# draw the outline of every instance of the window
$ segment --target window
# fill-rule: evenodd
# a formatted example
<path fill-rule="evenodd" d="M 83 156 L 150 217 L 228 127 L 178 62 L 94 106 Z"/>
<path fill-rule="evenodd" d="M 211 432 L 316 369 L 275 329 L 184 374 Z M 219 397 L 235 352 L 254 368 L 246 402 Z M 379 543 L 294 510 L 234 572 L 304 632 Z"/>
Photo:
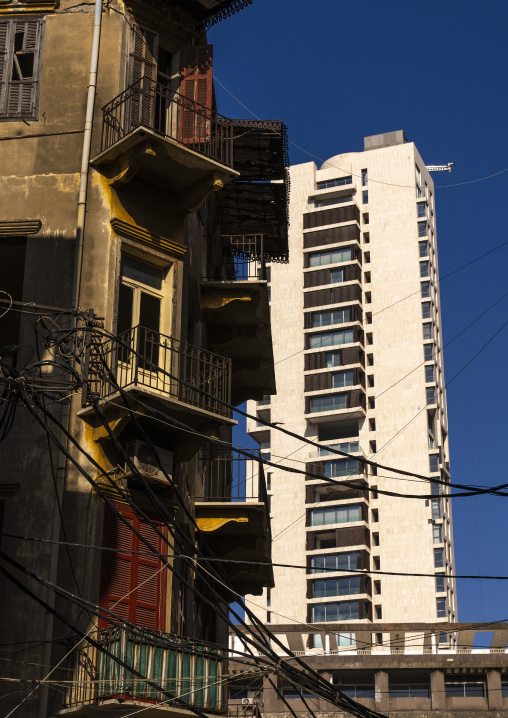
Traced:
<path fill-rule="evenodd" d="M 365 224 L 369 224 L 369 213 L 363 213 L 362 215 L 363 223 Z"/>
<path fill-rule="evenodd" d="M 354 384 L 354 373 L 351 369 L 351 371 L 343 371 L 332 375 L 332 388 L 343 388 L 355 385 Z"/>
<path fill-rule="evenodd" d="M 370 235 L 368 232 L 364 232 L 363 237 L 364 244 L 365 243 L 370 243 Z"/>
<path fill-rule="evenodd" d="M 375 618 L 378 620 L 382 620 L 382 606 L 380 605 L 376 605 L 375 608 Z"/>
<path fill-rule="evenodd" d="M 14 19 L 0 21 L 0 56 L 3 60 L 0 76 L 0 119 L 38 119 L 38 110 L 40 83 L 42 42 L 43 36 L 43 21 L 39 19 Z"/>
<path fill-rule="evenodd" d="M 368 375 L 367 379 L 369 388 L 373 388 L 375 384 L 375 382 L 374 375 Z"/>
<path fill-rule="evenodd" d="M 362 520 L 362 507 L 358 504 L 312 509 L 310 512 L 312 526 L 345 523 L 353 522 Z"/>
<path fill-rule="evenodd" d="M 117 335 L 127 334 L 124 338 L 129 343 L 133 344 L 136 340 L 132 329 L 137 326 L 137 349 L 153 363 L 159 363 L 159 333 L 164 326 L 164 291 L 163 270 L 159 267 L 151 265 L 126 255 L 122 255 L 121 262 L 121 278 L 118 296 Z M 128 358 L 122 355 L 129 350 L 120 348 L 119 352 L 121 361 Z"/>
<path fill-rule="evenodd" d="M 371 440 L 370 442 L 369 440 L 369 445 L 370 453 L 373 455 L 377 453 L 377 443 L 375 440 Z"/>
<path fill-rule="evenodd" d="M 379 510 L 377 509 L 373 509 L 372 512 L 372 521 L 375 522 L 379 522 Z"/>
<path fill-rule="evenodd" d="M 422 258 L 428 256 L 428 244 L 427 240 L 424 240 L 419 242 L 419 254 L 420 258 Z"/>
<path fill-rule="evenodd" d="M 369 430 L 371 431 L 375 431 L 376 429 L 376 423 L 375 418 L 370 418 L 369 421 Z"/>
<path fill-rule="evenodd" d="M 427 222 L 425 221 L 419 221 L 418 224 L 418 237 L 426 237 L 427 235 Z"/>
<path fill-rule="evenodd" d="M 365 272 L 364 275 L 365 283 L 371 283 L 371 272 Z"/>
<path fill-rule="evenodd" d="M 435 370 L 434 365 L 429 365 L 425 366 L 425 379 L 426 383 L 430 383 L 435 381 Z"/>
<path fill-rule="evenodd" d="M 350 308 L 338 309 L 312 313 L 312 328 L 317 328 L 332 325 L 350 322 Z"/>
<path fill-rule="evenodd" d="M 427 210 L 426 203 L 424 202 L 420 202 L 418 203 L 417 204 L 417 214 L 418 218 L 425 218 L 427 215 Z"/>
<path fill-rule="evenodd" d="M 502 697 L 504 698 L 508 698 L 508 682 L 502 681 L 501 686 Z"/>
<path fill-rule="evenodd" d="M 301 699 L 302 697 L 307 700 L 308 699 L 317 699 L 318 697 L 316 695 L 306 691 L 290 688 L 292 689 L 283 689 L 282 694 L 285 700 L 290 700 Z M 317 645 L 313 647 L 318 647 Z"/>
<path fill-rule="evenodd" d="M 381 590 L 381 581 L 374 581 L 374 592 L 376 595 L 380 595 L 382 591 Z"/>
<path fill-rule="evenodd" d="M 347 409 L 348 397 L 346 393 L 342 394 L 334 394 L 317 396 L 310 399 L 309 406 L 309 413 L 317 413 L 321 412 L 342 410 Z"/>
<path fill-rule="evenodd" d="M 425 281 L 421 283 L 421 297 L 424 298 L 430 298 L 431 295 L 430 290 L 430 283 L 429 281 Z"/>
<path fill-rule="evenodd" d="M 380 537 L 378 532 L 373 532 L 372 535 L 373 543 L 375 546 L 379 546 L 380 544 Z"/>
<path fill-rule="evenodd" d="M 436 592 L 439 593 L 443 593 L 445 590 L 445 579 L 444 574 L 440 574 L 435 576 L 436 584 Z"/>
<path fill-rule="evenodd" d="M 351 248 L 347 248 L 343 249 L 339 249 L 335 250 L 310 253 L 308 257 L 309 267 L 314 267 L 323 265 L 340 263 L 352 260 L 352 252 Z"/>
<path fill-rule="evenodd" d="M 337 205 L 352 202 L 353 200 L 352 194 L 346 196 L 338 197 L 323 199 L 315 199 L 313 206 L 315 208 L 319 208 L 329 206 Z"/>
<path fill-rule="evenodd" d="M 381 565 L 380 558 L 379 556 L 375 556 L 374 555 L 373 560 L 374 569 L 377 571 L 381 570 Z"/>
<path fill-rule="evenodd" d="M 429 262 L 427 261 L 422 261 L 424 262 L 420 262 L 420 277 L 424 278 L 429 276 Z"/>
<path fill-rule="evenodd" d="M 437 454 L 433 454 L 429 456 L 429 468 L 431 473 L 438 473 L 439 471 L 439 455 Z"/>
<path fill-rule="evenodd" d="M 440 499 L 432 499 L 431 501 L 432 513 L 432 519 L 437 520 L 441 519 L 441 514 Z"/>
<path fill-rule="evenodd" d="M 437 598 L 436 600 L 437 616 L 438 618 L 442 618 L 446 617 L 446 599 L 444 598 Z"/>
<path fill-rule="evenodd" d="M 335 554 L 327 554 L 320 556 L 313 556 L 311 560 L 311 573 L 319 573 L 327 571 L 350 570 L 356 570 L 361 568 L 361 552 L 359 551 Z"/>
<path fill-rule="evenodd" d="M 389 690 L 389 698 L 430 698 L 430 689 L 428 684 L 394 684 L 390 683 Z"/>
<path fill-rule="evenodd" d="M 369 197 L 368 190 L 364 190 L 362 193 L 362 200 L 363 204 L 367 204 L 369 201 Z"/>
<path fill-rule="evenodd" d="M 332 269 L 330 272 L 330 284 L 340 283 L 344 281 L 344 270 L 342 269 Z"/>
<path fill-rule="evenodd" d="M 366 336 L 368 346 L 373 344 L 373 334 L 371 333 L 367 333 Z"/>
<path fill-rule="evenodd" d="M 369 366 L 373 366 L 374 364 L 374 356 L 372 353 L 368 353 L 370 354 L 367 354 L 367 361 Z"/>
<path fill-rule="evenodd" d="M 417 185 L 421 185 L 421 172 L 417 165 L 415 165 L 415 177 L 416 183 Z"/>
<path fill-rule="evenodd" d="M 435 388 L 433 387 L 427 387 L 426 390 L 426 401 L 428 405 L 432 405 L 436 403 L 435 396 Z"/>
<path fill-rule="evenodd" d="M 338 459 L 336 460 L 323 462 L 324 477 L 329 478 L 334 478 L 348 476 L 358 474 L 360 470 L 359 462 L 355 459 Z"/>
<path fill-rule="evenodd" d="M 367 186 L 368 182 L 368 173 L 367 169 L 363 169 L 361 172 L 362 184 L 362 186 Z"/>
<path fill-rule="evenodd" d="M 333 622 L 360 619 L 360 601 L 346 601 L 348 602 L 316 604 L 312 606 L 312 622 Z"/>
<path fill-rule="evenodd" d="M 375 690 L 374 685 L 337 685 L 338 690 L 345 695 L 349 697 L 354 699 L 363 698 L 368 698 L 375 699 Z"/>
<path fill-rule="evenodd" d="M 364 259 L 365 263 L 370 263 L 371 259 L 371 257 L 370 252 L 364 252 Z"/>
<path fill-rule="evenodd" d="M 366 291 L 365 296 L 366 303 L 372 303 L 372 299 L 371 292 L 367 292 Z"/>
<path fill-rule="evenodd" d="M 430 361 L 433 359 L 433 352 L 434 348 L 432 344 L 427 344 L 425 345 L 424 346 L 424 360 L 425 362 Z"/>
<path fill-rule="evenodd" d="M 438 548 L 440 549 L 434 549 L 434 562 L 435 568 L 444 568 L 444 553 L 442 548 Z"/>
<path fill-rule="evenodd" d="M 347 442 L 331 444 L 319 448 L 318 452 L 320 456 L 330 455 L 330 449 L 335 449 L 346 452 L 351 453 L 360 451 L 359 441 L 353 441 L 351 442 Z"/>
<path fill-rule="evenodd" d="M 463 681 L 445 681 L 445 695 L 447 698 L 456 697 L 485 697 L 486 693 L 485 688 L 485 682 L 481 681 L 469 681 L 465 680 Z M 445 599 L 437 599 L 438 601 Z"/>
<path fill-rule="evenodd" d="M 354 341 L 354 334 L 353 329 L 345 329 L 347 330 L 342 330 L 310 335 L 309 340 L 309 347 L 312 348 L 341 345 L 351 343 Z"/>
<path fill-rule="evenodd" d="M 317 182 L 317 190 L 321 190 L 338 186 L 352 185 L 352 176 L 348 176 L 346 177 L 339 178 Z"/>
<path fill-rule="evenodd" d="M 425 319 L 430 319 L 431 317 L 431 303 L 429 302 L 423 302 L 422 305 L 422 318 Z"/>
<path fill-rule="evenodd" d="M 433 542 L 436 543 L 442 543 L 442 526 L 440 525 L 434 525 L 433 528 Z"/>
<path fill-rule="evenodd" d="M 342 364 L 341 351 L 333 351 L 331 352 L 326 352 L 325 358 L 326 368 L 330 368 L 336 366 L 341 366 Z"/>
<path fill-rule="evenodd" d="M 433 330 L 432 323 L 428 322 L 430 323 L 427 323 L 423 324 L 423 339 L 425 340 L 429 340 L 433 338 Z"/>
<path fill-rule="evenodd" d="M 356 594 L 361 593 L 361 576 L 352 576 L 354 577 L 322 579 L 313 581 L 313 597 L 318 598 Z"/>

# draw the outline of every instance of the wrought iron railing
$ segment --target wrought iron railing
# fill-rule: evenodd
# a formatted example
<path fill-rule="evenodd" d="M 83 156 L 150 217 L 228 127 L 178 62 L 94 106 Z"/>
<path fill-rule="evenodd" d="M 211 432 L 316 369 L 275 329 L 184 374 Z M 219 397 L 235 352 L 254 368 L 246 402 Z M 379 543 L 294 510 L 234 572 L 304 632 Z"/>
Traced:
<path fill-rule="evenodd" d="M 142 676 L 142 679 L 91 644 L 85 643 L 70 654 L 75 663 L 69 666 L 74 674 L 66 696 L 66 707 L 77 706 L 116 697 L 128 700 L 164 701 L 165 705 L 183 704 L 213 712 L 224 712 L 227 707 L 226 690 L 224 686 L 224 677 L 228 671 L 223 652 L 200 645 L 192 650 L 179 645 L 179 639 L 168 635 L 135 635 L 126 628 L 114 628 L 103 629 L 93 636 L 99 645 Z M 169 695 L 179 698 L 173 701 Z"/>
<path fill-rule="evenodd" d="M 89 365 L 95 367 L 95 371 L 90 373 L 88 381 L 88 392 L 100 398 L 109 396 L 119 390 L 135 386 L 148 388 L 154 392 L 173 397 L 182 402 L 222 416 L 231 416 L 230 402 L 231 398 L 231 363 L 230 359 L 139 325 L 124 332 L 108 342 L 93 345 Z"/>
<path fill-rule="evenodd" d="M 228 705 L 228 714 L 229 718 L 261 718 L 261 714 L 260 703 L 256 701 L 248 702 L 237 702 L 233 703 L 230 701 Z"/>
<path fill-rule="evenodd" d="M 250 450 L 250 454 L 257 458 L 247 458 L 237 452 L 210 447 L 201 450 L 199 456 L 200 472 L 202 479 L 202 496 L 196 496 L 196 501 L 211 502 L 242 502 L 263 504 L 264 508 L 269 539 L 271 537 L 270 526 L 270 506 L 263 466 L 262 455 L 259 450 Z"/>
<path fill-rule="evenodd" d="M 211 281 L 254 280 L 267 280 L 263 242 L 263 234 L 252 234 L 250 235 L 225 235 L 211 238 L 208 243 L 207 270 L 206 279 Z"/>
<path fill-rule="evenodd" d="M 144 127 L 182 144 L 227 166 L 233 166 L 233 125 L 231 120 L 167 87 L 148 78 L 143 78 L 122 92 L 103 107 L 103 121 L 101 145 L 101 151 L 104 151 L 139 127 Z"/>
<path fill-rule="evenodd" d="M 264 498 L 265 479 L 259 450 L 250 450 L 251 455 L 256 456 L 256 460 L 247 458 L 235 451 L 218 449 L 211 447 L 201 450 L 199 454 L 200 472 L 203 482 L 202 496 L 196 497 L 197 501 L 228 501 L 237 502 L 241 501 L 262 502 Z"/>

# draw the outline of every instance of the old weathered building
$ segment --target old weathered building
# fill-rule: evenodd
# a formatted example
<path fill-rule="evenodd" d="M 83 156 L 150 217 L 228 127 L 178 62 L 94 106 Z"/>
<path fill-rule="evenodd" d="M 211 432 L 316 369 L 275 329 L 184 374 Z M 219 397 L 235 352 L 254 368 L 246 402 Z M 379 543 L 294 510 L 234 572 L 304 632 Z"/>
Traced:
<path fill-rule="evenodd" d="M 236 594 L 257 593 L 274 582 L 270 566 L 233 565 L 205 575 L 192 560 L 209 556 L 266 562 L 270 560 L 269 516 L 262 468 L 247 479 L 243 459 L 229 449 L 234 422 L 232 405 L 275 391 L 265 260 L 287 259 L 286 136 L 282 122 L 230 120 L 216 112 L 212 72 L 212 48 L 206 41 L 205 28 L 249 4 L 246 0 L 145 0 L 74 3 L 70 0 L 0 1 L 0 340 L 3 401 L 0 492 L 1 540 L 0 636 L 2 663 L 2 712 L 17 708 L 22 716 L 129 714 L 140 701 L 148 717 L 157 701 L 180 714 L 184 705 L 205 713 L 225 710 L 223 645 L 227 644 L 227 604 Z"/>

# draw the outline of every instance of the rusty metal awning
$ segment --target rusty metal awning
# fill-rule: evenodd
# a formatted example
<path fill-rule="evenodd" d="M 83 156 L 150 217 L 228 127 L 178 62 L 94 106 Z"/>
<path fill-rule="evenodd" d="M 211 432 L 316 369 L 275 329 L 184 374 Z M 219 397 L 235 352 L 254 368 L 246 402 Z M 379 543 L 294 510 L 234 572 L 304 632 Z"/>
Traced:
<path fill-rule="evenodd" d="M 288 222 L 289 184 L 287 140 L 287 129 L 281 121 L 243 120 L 235 120 L 233 122 L 233 143 L 234 169 L 241 175 L 222 190 L 218 198 L 218 217 L 221 235 L 245 235 L 262 234 L 264 238 L 264 253 L 267 261 L 288 261 Z"/>
<path fill-rule="evenodd" d="M 252 3 L 252 0 L 165 0 L 169 5 L 190 15 L 197 22 L 197 29 L 201 29 L 205 30 L 220 21 L 230 16 L 243 9 Z"/>

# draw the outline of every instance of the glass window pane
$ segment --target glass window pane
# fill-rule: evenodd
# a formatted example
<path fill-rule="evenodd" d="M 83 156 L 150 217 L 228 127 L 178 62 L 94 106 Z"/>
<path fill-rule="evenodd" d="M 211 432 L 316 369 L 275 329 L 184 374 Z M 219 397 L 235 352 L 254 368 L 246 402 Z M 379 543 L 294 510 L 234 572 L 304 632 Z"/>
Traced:
<path fill-rule="evenodd" d="M 426 281 L 421 283 L 421 294 L 422 298 L 425 298 L 430 297 L 430 282 Z"/>
<path fill-rule="evenodd" d="M 122 255 L 121 264 L 121 275 L 124 277 L 145 285 L 157 290 L 162 290 L 162 285 L 163 273 L 161 268 L 144 263 L 127 255 Z"/>
<path fill-rule="evenodd" d="M 119 288 L 118 303 L 117 334 L 121 334 L 133 327 L 133 304 L 134 290 L 130 287 L 121 283 Z"/>

